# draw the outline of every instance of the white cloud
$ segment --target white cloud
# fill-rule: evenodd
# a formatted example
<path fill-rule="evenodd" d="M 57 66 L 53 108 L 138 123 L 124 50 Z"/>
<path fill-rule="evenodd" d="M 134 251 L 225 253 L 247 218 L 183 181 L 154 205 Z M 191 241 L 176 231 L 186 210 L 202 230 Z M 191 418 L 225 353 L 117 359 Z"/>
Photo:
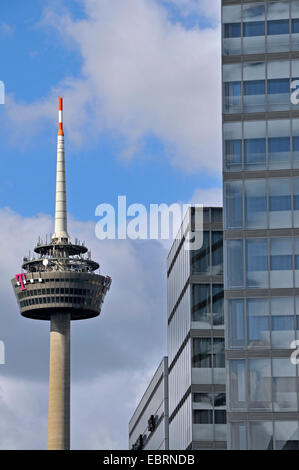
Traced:
<path fill-rule="evenodd" d="M 206 207 L 222 206 L 223 205 L 223 201 L 222 188 L 220 187 L 212 187 L 214 188 L 204 189 L 200 189 L 200 188 L 195 191 L 191 199 L 190 203 L 202 204 Z"/>
<path fill-rule="evenodd" d="M 188 30 L 183 24 L 170 22 L 166 9 L 156 0 L 113 0 L 84 0 L 87 18 L 75 21 L 69 15 L 57 16 L 53 11 L 47 10 L 41 23 L 43 27 L 55 26 L 53 33 L 63 35 L 66 46 L 70 45 L 80 52 L 82 60 L 81 78 L 68 77 L 56 86 L 43 101 L 24 105 L 11 101 L 6 108 L 10 118 L 21 128 L 24 123 L 33 130 L 40 117 L 55 116 L 57 92 L 65 95 L 66 125 L 70 138 L 80 145 L 90 137 L 97 138 L 99 132 L 108 130 L 125 139 L 123 157 L 131 157 L 147 136 L 154 136 L 164 142 L 166 154 L 172 162 L 187 171 L 201 170 L 219 173 L 221 149 L 220 124 L 221 115 L 220 82 L 220 27 L 201 29 L 197 27 Z M 207 2 L 201 1 L 200 9 L 210 15 L 216 15 L 215 7 L 211 8 Z"/>

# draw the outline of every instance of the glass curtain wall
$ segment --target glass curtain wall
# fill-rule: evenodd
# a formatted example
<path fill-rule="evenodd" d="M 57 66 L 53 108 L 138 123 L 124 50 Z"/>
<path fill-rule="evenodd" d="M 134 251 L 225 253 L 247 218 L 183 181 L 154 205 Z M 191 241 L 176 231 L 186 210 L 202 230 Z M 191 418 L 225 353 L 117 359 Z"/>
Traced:
<path fill-rule="evenodd" d="M 298 97 L 299 60 L 297 56 L 299 49 L 299 0 L 235 1 L 222 0 L 223 141 L 224 225 L 225 236 L 224 255 L 225 320 L 226 326 L 228 448 L 233 449 L 298 449 L 298 369 L 291 361 L 295 340 L 299 340 L 298 328 L 299 284 L 299 140 Z M 213 418 L 212 408 L 209 417 Z"/>

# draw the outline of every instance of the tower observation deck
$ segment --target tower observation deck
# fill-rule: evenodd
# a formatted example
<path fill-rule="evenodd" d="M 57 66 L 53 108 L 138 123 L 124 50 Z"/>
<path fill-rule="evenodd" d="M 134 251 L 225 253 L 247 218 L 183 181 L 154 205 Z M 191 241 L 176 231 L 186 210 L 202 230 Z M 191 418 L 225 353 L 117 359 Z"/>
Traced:
<path fill-rule="evenodd" d="M 70 321 L 91 318 L 99 315 L 105 296 L 111 285 L 111 277 L 96 273 L 99 269 L 99 264 L 91 259 L 91 255 L 86 246 L 76 239 L 73 244 L 68 234 L 67 224 L 65 166 L 63 119 L 63 100 L 59 97 L 59 127 L 57 141 L 56 198 L 55 217 L 55 228 L 53 236 L 44 241 L 39 237 L 37 245 L 34 249 L 35 255 L 23 258 L 22 273 L 16 275 L 12 280 L 13 287 L 19 307 L 21 315 L 27 318 L 50 321 L 50 360 L 49 393 L 48 440 L 48 449 L 59 450 L 66 450 L 70 448 Z"/>

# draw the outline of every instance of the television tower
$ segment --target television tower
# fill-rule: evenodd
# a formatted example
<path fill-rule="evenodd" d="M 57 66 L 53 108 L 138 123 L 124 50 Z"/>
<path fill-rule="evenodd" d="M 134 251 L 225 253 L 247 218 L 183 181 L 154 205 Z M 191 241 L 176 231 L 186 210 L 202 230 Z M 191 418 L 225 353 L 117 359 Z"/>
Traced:
<path fill-rule="evenodd" d="M 67 227 L 65 164 L 63 120 L 63 99 L 59 97 L 59 127 L 57 141 L 56 199 L 55 218 L 55 230 L 53 236 L 48 238 L 44 241 L 39 237 L 37 245 L 34 249 L 36 255 L 24 257 L 22 266 L 23 272 L 15 276 L 12 280 L 14 291 L 18 302 L 21 315 L 33 319 L 50 321 L 49 399 L 48 422 L 48 450 L 70 450 L 70 326 L 71 320 L 81 320 L 99 316 L 106 292 L 110 289 L 111 277 L 95 273 L 99 268 L 99 264 L 91 259 L 91 255 L 86 246 L 77 239 L 72 244 Z"/>

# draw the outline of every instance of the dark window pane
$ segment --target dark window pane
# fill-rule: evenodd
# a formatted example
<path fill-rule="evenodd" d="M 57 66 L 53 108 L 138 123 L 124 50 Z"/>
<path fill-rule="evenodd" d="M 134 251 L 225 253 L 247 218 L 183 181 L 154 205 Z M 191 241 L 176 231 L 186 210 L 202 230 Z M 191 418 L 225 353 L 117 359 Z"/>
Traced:
<path fill-rule="evenodd" d="M 213 231 L 212 234 L 212 262 L 213 274 L 222 274 L 223 270 L 223 233 L 219 231 L 220 232 Z"/>
<path fill-rule="evenodd" d="M 216 410 L 214 411 L 215 415 L 215 424 L 226 424 L 226 411 L 224 410 Z"/>
<path fill-rule="evenodd" d="M 211 339 L 209 338 L 193 338 L 193 351 L 192 366 L 196 368 L 211 368 L 212 366 L 212 358 L 211 343 Z"/>
<path fill-rule="evenodd" d="M 241 36 L 241 24 L 239 23 L 229 23 L 224 25 L 224 37 L 227 38 L 237 38 Z"/>
<path fill-rule="evenodd" d="M 245 139 L 244 143 L 245 153 L 245 163 L 249 164 L 252 163 L 258 163 L 265 162 L 266 160 L 266 139 L 264 138 L 258 138 L 254 139 Z"/>
<path fill-rule="evenodd" d="M 216 395 L 215 394 L 214 401 L 214 405 L 215 407 L 226 406 L 226 394 L 224 393 L 220 393 Z"/>
<path fill-rule="evenodd" d="M 252 80 L 250 81 L 244 81 L 244 95 L 261 95 L 265 94 L 265 81 L 263 80 Z"/>
<path fill-rule="evenodd" d="M 225 360 L 224 343 L 224 339 L 222 338 L 215 338 L 213 342 L 213 358 L 214 356 L 213 363 L 213 367 L 220 368 L 225 368 Z"/>
<path fill-rule="evenodd" d="M 223 285 L 221 284 L 213 284 L 212 289 L 212 304 L 213 320 L 213 324 L 216 326 L 225 324 L 224 323 L 224 292 Z"/>
<path fill-rule="evenodd" d="M 285 34 L 289 34 L 289 20 L 287 19 L 283 19 L 285 20 L 276 20 L 268 21 L 268 35 L 274 35 Z"/>
<path fill-rule="evenodd" d="M 268 142 L 269 144 L 269 152 L 273 153 L 274 152 L 289 152 L 290 150 L 290 137 L 278 137 L 274 138 L 269 138 Z"/>
<path fill-rule="evenodd" d="M 268 93 L 271 94 L 281 94 L 286 93 L 284 94 L 290 93 L 290 85 L 288 77 L 283 79 L 274 79 L 268 80 Z"/>
<path fill-rule="evenodd" d="M 196 424 L 213 424 L 213 411 L 211 410 L 193 410 L 193 423 Z"/>
<path fill-rule="evenodd" d="M 292 33 L 299 33 L 299 19 L 293 19 L 292 22 Z"/>
<path fill-rule="evenodd" d="M 200 250 L 196 250 L 192 252 L 192 270 L 193 274 L 198 273 L 205 273 L 210 271 L 210 251 L 209 236 L 209 232 L 205 231 L 204 233 L 203 231 L 203 244 L 201 249 Z"/>
<path fill-rule="evenodd" d="M 210 284 L 197 284 L 192 286 L 193 299 L 192 314 L 192 321 L 205 321 L 210 322 L 210 316 L 209 314 L 211 309 L 210 304 Z"/>
<path fill-rule="evenodd" d="M 292 270 L 292 256 L 290 255 L 272 255 L 270 258 L 270 269 L 273 270 Z"/>
<path fill-rule="evenodd" d="M 244 22 L 243 25 L 243 33 L 244 37 L 259 36 L 264 36 L 265 34 L 265 23 L 262 21 L 254 21 L 250 22 Z"/>

